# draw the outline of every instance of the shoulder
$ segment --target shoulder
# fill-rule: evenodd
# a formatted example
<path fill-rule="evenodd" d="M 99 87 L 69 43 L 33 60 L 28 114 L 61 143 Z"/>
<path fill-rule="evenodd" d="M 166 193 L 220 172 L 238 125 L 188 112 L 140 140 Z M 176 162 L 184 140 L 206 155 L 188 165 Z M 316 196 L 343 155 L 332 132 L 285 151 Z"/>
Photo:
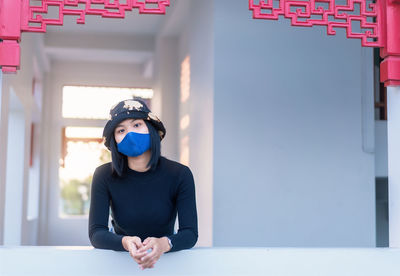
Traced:
<path fill-rule="evenodd" d="M 176 161 L 171 160 L 161 156 L 161 160 L 163 167 L 168 178 L 174 180 L 173 191 L 174 197 L 179 196 L 184 196 L 188 194 L 194 193 L 195 189 L 194 177 L 189 167 L 183 164 Z"/>
<path fill-rule="evenodd" d="M 189 167 L 183 164 L 173 160 L 167 158 L 163 156 L 160 156 L 161 161 L 163 165 L 163 168 L 170 173 L 178 177 L 184 175 L 191 174 L 191 171 Z"/>
<path fill-rule="evenodd" d="M 112 167 L 111 162 L 100 165 L 96 168 L 94 172 L 93 177 L 99 177 L 104 178 L 111 177 L 112 175 Z"/>

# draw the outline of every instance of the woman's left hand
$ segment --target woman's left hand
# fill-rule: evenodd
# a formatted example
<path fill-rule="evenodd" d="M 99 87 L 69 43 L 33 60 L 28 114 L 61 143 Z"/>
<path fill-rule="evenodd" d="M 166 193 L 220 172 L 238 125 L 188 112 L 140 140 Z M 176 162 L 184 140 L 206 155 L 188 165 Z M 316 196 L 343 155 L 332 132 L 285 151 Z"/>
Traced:
<path fill-rule="evenodd" d="M 145 252 L 150 249 L 152 249 L 152 251 L 141 258 L 139 263 L 138 264 L 140 265 L 141 269 L 149 268 L 153 268 L 155 263 L 156 263 L 163 253 L 164 253 L 170 250 L 170 246 L 166 237 L 159 238 L 149 237 L 143 241 L 143 245 L 137 252 L 138 256 L 139 255 Z"/>

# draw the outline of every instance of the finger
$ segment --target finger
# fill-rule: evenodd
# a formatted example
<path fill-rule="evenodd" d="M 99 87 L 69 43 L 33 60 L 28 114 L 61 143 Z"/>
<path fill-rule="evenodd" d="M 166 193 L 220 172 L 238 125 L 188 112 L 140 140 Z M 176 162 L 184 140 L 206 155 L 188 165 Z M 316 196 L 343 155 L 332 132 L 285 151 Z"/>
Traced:
<path fill-rule="evenodd" d="M 141 258 L 141 261 L 146 262 L 150 259 L 152 259 L 158 255 L 158 253 L 156 249 L 154 248 L 152 252 L 147 254 L 147 255 Z"/>
<path fill-rule="evenodd" d="M 143 259 L 146 255 L 146 253 L 137 253 L 133 255 L 134 258 L 141 261 L 142 263 L 142 257 Z"/>
<path fill-rule="evenodd" d="M 137 250 L 132 250 L 130 251 L 129 252 L 132 258 L 135 258 L 133 259 L 137 258 L 137 253 L 138 255 Z"/>
<path fill-rule="evenodd" d="M 133 256 L 133 255 L 136 251 L 137 249 L 135 245 L 133 243 L 129 242 L 128 245 L 128 250 L 131 256 Z"/>
<path fill-rule="evenodd" d="M 137 247 L 136 249 L 136 245 L 133 245 L 131 250 L 129 252 L 132 258 L 138 263 L 140 262 L 140 258 L 141 258 L 146 255 L 143 253 L 139 253 Z"/>
<path fill-rule="evenodd" d="M 139 252 L 144 252 L 153 247 L 154 243 L 154 242 L 155 241 L 151 240 L 149 242 L 139 249 Z"/>
<path fill-rule="evenodd" d="M 147 262 L 142 264 L 141 263 L 142 267 L 147 268 L 149 268 L 154 261 L 151 259 Z"/>
<path fill-rule="evenodd" d="M 136 252 L 131 256 L 136 260 L 137 260 L 138 263 L 142 263 L 142 260 L 141 259 L 148 254 L 146 253 L 148 252 L 138 253 L 140 252 Z"/>
<path fill-rule="evenodd" d="M 139 245 L 138 247 L 138 243 L 137 245 L 134 240 L 130 240 L 128 243 L 129 251 L 132 252 L 136 252 L 140 247 Z"/>
<path fill-rule="evenodd" d="M 156 259 L 154 260 L 150 263 L 149 268 L 154 268 L 155 264 L 158 260 L 159 259 Z"/>
<path fill-rule="evenodd" d="M 137 252 L 130 251 L 130 254 L 133 259 L 138 263 L 139 262 L 141 257 L 137 257 Z"/>
<path fill-rule="evenodd" d="M 153 268 L 151 267 L 155 267 L 154 266 L 159 259 L 160 259 L 161 255 L 158 255 L 154 257 L 149 266 L 149 267 Z"/>
<path fill-rule="evenodd" d="M 132 239 L 132 243 L 134 243 L 137 249 L 141 248 L 143 245 L 141 241 L 140 242 L 140 238 L 134 238 L 136 239 Z"/>
<path fill-rule="evenodd" d="M 160 257 L 159 254 L 156 253 L 151 255 L 149 254 L 143 258 L 142 257 L 142 261 L 143 263 L 141 264 L 147 267 L 151 266 L 151 264 L 155 263 L 159 258 Z"/>
<path fill-rule="evenodd" d="M 147 238 L 143 241 L 143 245 L 144 245 L 148 244 L 151 240 L 153 238 L 149 237 Z"/>
<path fill-rule="evenodd" d="M 143 263 L 140 259 L 135 259 L 137 258 L 134 259 L 136 263 L 140 266 L 144 264 Z"/>
<path fill-rule="evenodd" d="M 147 264 L 140 264 L 139 266 L 142 270 L 147 268 L 151 268 L 151 265 L 153 264 L 149 263 Z"/>
<path fill-rule="evenodd" d="M 142 242 L 146 241 L 146 244 L 150 242 L 158 239 L 159 238 L 152 237 L 148 237 Z"/>

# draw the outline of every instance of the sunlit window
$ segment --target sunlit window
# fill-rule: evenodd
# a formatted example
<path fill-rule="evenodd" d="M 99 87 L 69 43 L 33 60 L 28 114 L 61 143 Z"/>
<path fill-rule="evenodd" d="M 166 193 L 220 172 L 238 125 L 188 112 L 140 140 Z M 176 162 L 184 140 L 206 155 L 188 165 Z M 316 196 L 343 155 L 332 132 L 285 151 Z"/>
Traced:
<path fill-rule="evenodd" d="M 102 128 L 86 127 L 66 127 L 63 131 L 63 155 L 60 161 L 60 167 L 59 171 L 61 199 L 60 202 L 60 216 L 77 215 L 88 215 L 90 194 L 90 187 L 92 179 L 92 175 L 96 167 L 104 163 L 111 161 L 110 153 L 105 147 L 102 142 Z"/>
<path fill-rule="evenodd" d="M 139 97 L 143 99 L 151 99 L 153 96 L 153 89 L 137 88 L 127 88 L 105 87 L 70 86 L 63 86 L 63 93 L 62 116 L 65 118 L 98 119 L 107 119 L 109 115 L 109 112 L 113 104 L 123 100 L 135 97 Z"/>

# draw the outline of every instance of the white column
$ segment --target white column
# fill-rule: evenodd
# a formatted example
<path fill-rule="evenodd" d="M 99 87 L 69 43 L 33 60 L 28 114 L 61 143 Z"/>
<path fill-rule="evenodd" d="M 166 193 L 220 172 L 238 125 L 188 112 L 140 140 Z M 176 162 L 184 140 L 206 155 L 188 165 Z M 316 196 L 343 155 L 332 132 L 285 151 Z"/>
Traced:
<path fill-rule="evenodd" d="M 399 248 L 400 246 L 400 86 L 387 86 L 388 118 L 388 169 L 389 191 L 389 246 Z"/>
<path fill-rule="evenodd" d="M 5 200 L 4 191 L 5 191 L 4 187 L 5 185 L 3 180 L 6 179 L 0 175 L 0 245 L 4 244 L 3 243 L 3 229 L 4 225 L 3 221 L 4 217 L 4 204 Z M 0 128 L 2 125 L 2 101 L 3 97 L 2 86 L 2 72 L 0 67 Z M 0 173 L 4 172 L 5 171 L 2 167 L 3 165 L 1 151 L 0 154 Z M 1 134 L 0 135 L 0 142 L 2 141 Z"/>

